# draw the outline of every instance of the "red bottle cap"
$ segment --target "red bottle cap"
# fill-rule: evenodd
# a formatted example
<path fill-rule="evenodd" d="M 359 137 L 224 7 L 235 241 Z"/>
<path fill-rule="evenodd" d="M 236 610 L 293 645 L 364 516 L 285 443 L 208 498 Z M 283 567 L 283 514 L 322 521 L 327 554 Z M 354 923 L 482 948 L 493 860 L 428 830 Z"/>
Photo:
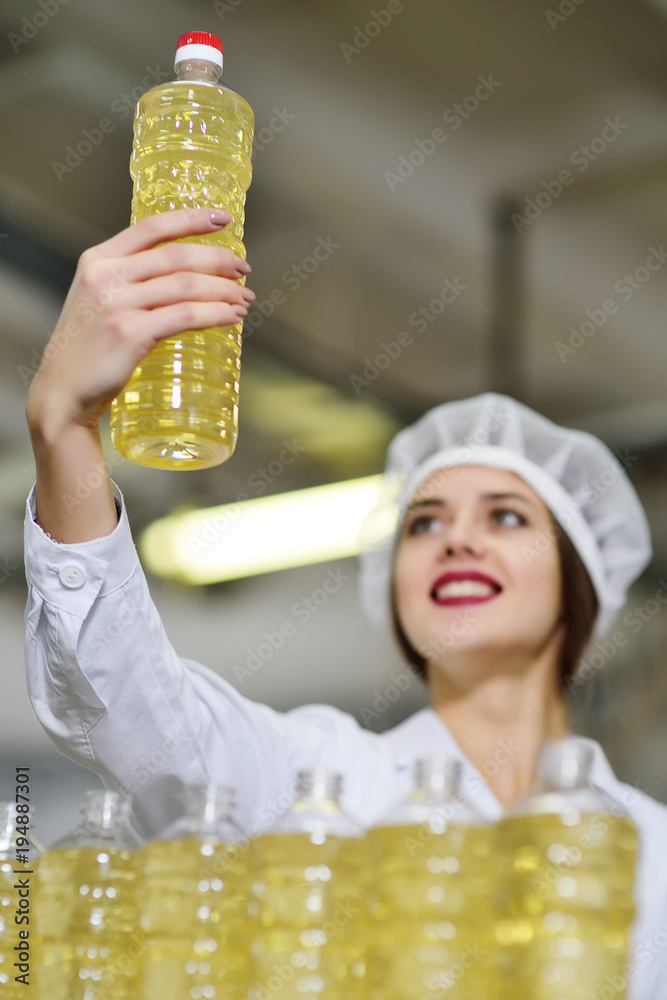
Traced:
<path fill-rule="evenodd" d="M 205 32 L 189 32 L 181 36 L 178 41 L 177 48 L 187 45 L 195 44 L 200 45 L 207 45 L 217 48 L 222 54 L 223 48 L 221 39 L 211 33 Z"/>
<path fill-rule="evenodd" d="M 180 37 L 177 46 L 175 58 L 175 69 L 180 63 L 192 60 L 203 60 L 214 63 L 222 71 L 223 63 L 223 50 L 222 41 L 212 33 L 204 32 L 189 32 Z"/>

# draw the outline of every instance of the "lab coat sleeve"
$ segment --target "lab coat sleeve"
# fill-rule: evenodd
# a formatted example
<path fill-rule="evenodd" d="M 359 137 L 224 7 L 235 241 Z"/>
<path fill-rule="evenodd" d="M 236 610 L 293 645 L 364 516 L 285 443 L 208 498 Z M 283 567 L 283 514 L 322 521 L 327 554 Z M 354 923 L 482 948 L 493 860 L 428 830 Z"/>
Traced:
<path fill-rule="evenodd" d="M 112 484 L 120 509 L 119 523 L 110 535 L 78 544 L 57 544 L 35 521 L 34 486 L 26 502 L 25 561 L 28 595 L 25 612 L 27 688 L 36 715 L 61 754 L 98 773 L 106 786 L 130 791 L 135 797 L 135 826 L 144 837 L 156 833 L 172 819 L 177 795 L 185 785 L 214 781 L 236 788 L 238 822 L 250 834 L 266 828 L 290 803 L 295 769 L 316 764 L 335 766 L 369 748 L 368 737 L 352 717 L 329 706 L 310 705 L 283 714 L 241 696 L 228 682 L 199 663 L 181 659 L 172 647 L 152 599 L 133 541 L 120 489 Z"/>

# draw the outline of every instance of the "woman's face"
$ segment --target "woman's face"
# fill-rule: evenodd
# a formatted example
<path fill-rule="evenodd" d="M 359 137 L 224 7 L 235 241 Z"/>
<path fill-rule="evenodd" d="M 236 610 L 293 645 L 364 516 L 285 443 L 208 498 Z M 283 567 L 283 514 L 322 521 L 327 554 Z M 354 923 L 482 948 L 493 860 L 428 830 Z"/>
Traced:
<path fill-rule="evenodd" d="M 394 570 L 395 599 L 399 620 L 410 643 L 429 663 L 437 663 L 446 671 L 448 662 L 462 662 L 454 653 L 489 654 L 489 661 L 523 664 L 534 659 L 553 638 L 561 611 L 561 575 L 559 554 L 549 511 L 537 494 L 515 473 L 483 466 L 457 466 L 437 472 L 419 488 L 409 505 L 400 531 Z"/>

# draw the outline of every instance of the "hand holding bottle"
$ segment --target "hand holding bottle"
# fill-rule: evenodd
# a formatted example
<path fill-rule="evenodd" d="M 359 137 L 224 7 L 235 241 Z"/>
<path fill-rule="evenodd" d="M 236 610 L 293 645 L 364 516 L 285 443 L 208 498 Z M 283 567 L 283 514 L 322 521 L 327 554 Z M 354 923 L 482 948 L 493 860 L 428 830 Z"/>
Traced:
<path fill-rule="evenodd" d="M 36 462 L 36 504 L 38 524 L 58 542 L 82 542 L 109 534 L 118 522 L 100 439 L 99 421 L 139 364 L 158 342 L 184 331 L 240 322 L 255 294 L 236 283 L 251 269 L 227 248 L 171 241 L 218 231 L 230 220 L 230 214 L 201 209 L 175 211 L 151 216 L 82 254 L 72 286 L 29 393 L 26 411 Z M 73 507 L 80 482 L 97 484 Z"/>
<path fill-rule="evenodd" d="M 64 427 L 71 423 L 95 427 L 136 367 L 159 342 L 187 330 L 235 324 L 247 314 L 247 306 L 255 299 L 254 293 L 236 284 L 251 268 L 226 248 L 170 241 L 217 231 L 230 221 L 230 214 L 202 209 L 177 211 L 151 216 L 82 254 L 64 307 L 29 393 L 28 422 L 47 416 L 52 427 Z"/>

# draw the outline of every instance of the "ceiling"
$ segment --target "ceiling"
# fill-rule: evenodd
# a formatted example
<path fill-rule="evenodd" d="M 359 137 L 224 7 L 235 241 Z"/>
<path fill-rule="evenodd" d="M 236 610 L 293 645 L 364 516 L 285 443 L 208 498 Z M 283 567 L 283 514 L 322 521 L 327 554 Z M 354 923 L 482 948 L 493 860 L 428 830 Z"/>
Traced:
<path fill-rule="evenodd" d="M 84 0 L 4 1 L 0 10 L 0 107 L 4 127 L 0 166 L 0 565 L 5 567 L 0 597 L 13 624 L 26 593 L 20 568 L 22 510 L 34 473 L 24 415 L 29 379 L 54 325 L 80 252 L 128 225 L 131 193 L 128 165 L 133 129 L 124 96 L 170 67 L 176 40 L 187 29 L 219 32 L 225 45 L 225 83 L 248 99 L 255 112 L 258 143 L 246 208 L 246 247 L 259 304 L 280 288 L 286 300 L 264 319 L 257 304 L 244 336 L 239 444 L 232 460 L 214 470 L 178 475 L 115 462 L 112 474 L 125 494 L 134 531 L 179 506 L 230 502 L 292 440 L 303 450 L 269 489 L 280 491 L 378 472 L 392 433 L 436 403 L 492 389 L 509 392 L 554 420 L 591 430 L 637 457 L 630 469 L 654 529 L 656 554 L 649 579 L 667 571 L 666 500 L 667 265 L 642 271 L 667 232 L 667 22 L 664 4 L 627 0 L 540 4 L 511 0 L 405 0 L 372 8 L 345 0 L 325 5 L 293 0 Z M 203 663 L 214 661 L 214 623 L 224 602 L 253 611 L 235 641 L 240 651 L 280 613 L 285 589 L 315 586 L 324 569 L 309 568 L 184 596 L 152 580 L 159 601 L 181 608 L 177 630 L 183 656 L 192 635 Z M 358 615 L 337 653 L 348 663 L 357 649 L 383 665 L 360 681 L 355 665 L 307 679 L 295 672 L 263 689 L 260 679 L 250 695 L 285 707 L 308 697 L 342 704 L 368 696 L 398 660 L 373 637 L 349 600 L 327 611 L 332 637 L 345 617 Z M 64 171 L 68 150 L 107 117 L 114 126 L 79 164 Z M 387 369 L 369 379 L 367 364 L 404 329 L 414 340 Z M 297 289 L 284 276 L 308 256 L 321 239 L 332 251 Z M 460 292 L 420 330 L 409 318 L 439 295 L 447 281 Z M 332 639 L 314 631 L 293 662 L 319 662 Z M 12 703 L 25 720 L 25 693 L 17 688 Z M 30 717 L 26 729 L 38 745 L 37 723 Z"/>

